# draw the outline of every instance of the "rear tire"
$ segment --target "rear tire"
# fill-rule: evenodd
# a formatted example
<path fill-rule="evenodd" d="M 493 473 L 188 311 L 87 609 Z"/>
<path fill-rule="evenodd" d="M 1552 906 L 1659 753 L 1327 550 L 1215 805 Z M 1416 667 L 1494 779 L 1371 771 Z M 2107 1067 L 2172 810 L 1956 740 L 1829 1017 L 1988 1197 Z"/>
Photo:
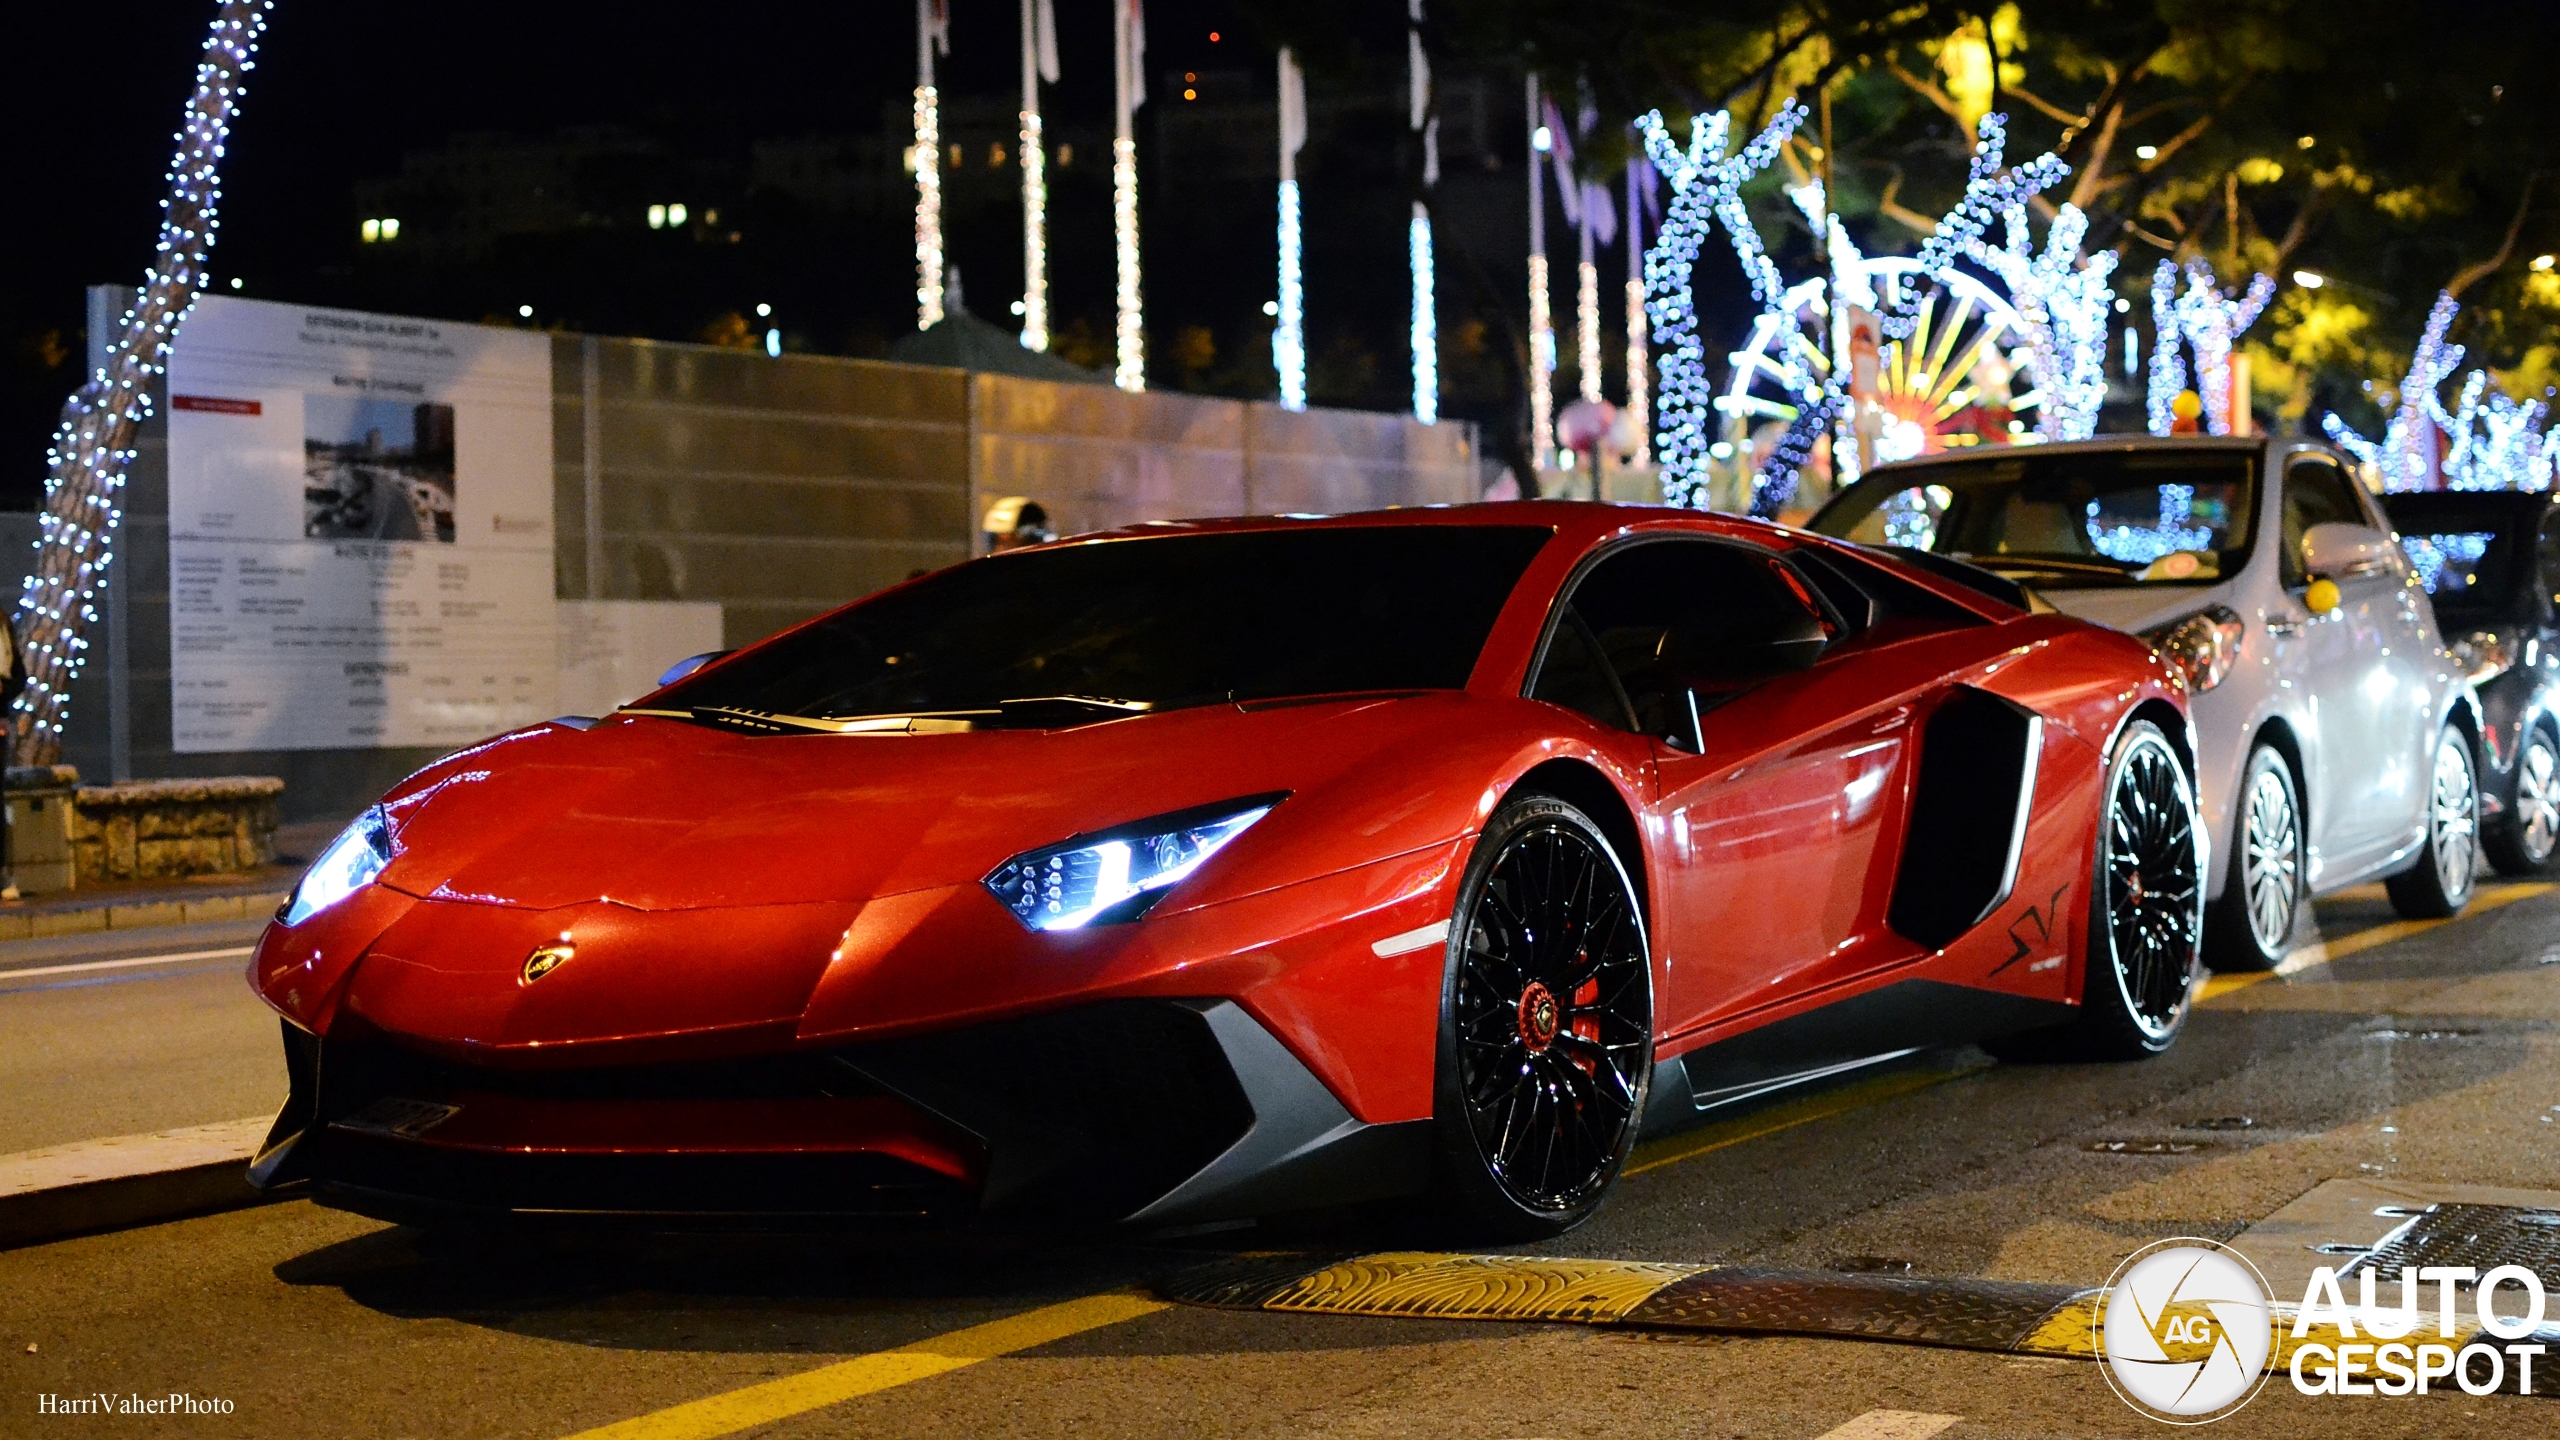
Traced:
<path fill-rule="evenodd" d="M 1496 1240 L 1544 1239 L 1577 1226 L 1598 1209 L 1631 1153 L 1649 1095 L 1654 1050 L 1652 974 L 1644 917 L 1628 873 L 1604 833 L 1583 812 L 1561 799 L 1533 792 L 1508 799 L 1486 825 L 1462 878 L 1450 931 L 1439 1028 L 1435 1112 L 1439 1199 L 1476 1234 Z"/>
<path fill-rule="evenodd" d="M 2426 841 L 2412 867 L 2385 880 L 2389 901 L 2400 915 L 2414 920 L 2455 917 L 2466 907 L 2475 883 L 2478 808 L 2477 775 L 2469 738 L 2459 729 L 2448 727 L 2440 736 L 2431 773 Z"/>
<path fill-rule="evenodd" d="M 2538 876 L 2549 871 L 2555 850 L 2560 850 L 2560 740 L 2547 722 L 2540 722 L 2527 732 L 2516 766 L 2514 789 L 2504 815 L 2482 823 L 2482 844 L 2493 867 L 2502 874 L 2512 877 Z"/>
<path fill-rule="evenodd" d="M 2050 1061 L 2113 1061 L 2145 1059 L 2173 1046 L 2191 1010 L 2203 925 L 2203 871 L 2198 839 L 2201 823 L 2190 778 L 2165 734 L 2151 722 L 2137 721 L 2127 727 L 2108 766 L 2093 868 L 2081 1014 L 2069 1023 L 1986 1046 L 2003 1059 Z"/>
<path fill-rule="evenodd" d="M 2272 969 L 2283 960 L 2303 903 L 2304 828 L 2296 778 L 2284 754 L 2263 743 L 2252 750 L 2245 769 L 2232 831 L 2225 892 L 2209 911 L 2205 956 L 2210 968 L 2224 972 L 2260 972 Z"/>

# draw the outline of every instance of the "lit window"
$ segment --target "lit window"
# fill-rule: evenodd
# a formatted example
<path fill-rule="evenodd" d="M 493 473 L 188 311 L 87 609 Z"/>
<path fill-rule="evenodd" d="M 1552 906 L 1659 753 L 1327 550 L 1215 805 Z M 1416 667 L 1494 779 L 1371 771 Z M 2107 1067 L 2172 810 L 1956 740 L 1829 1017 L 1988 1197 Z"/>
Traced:
<path fill-rule="evenodd" d="M 953 169 L 958 169 L 963 165 L 964 149 L 960 144 L 955 143 L 949 146 L 949 163 Z"/>
<path fill-rule="evenodd" d="M 680 203 L 669 203 L 666 208 L 666 220 L 669 227 L 681 227 L 687 222 L 688 214 L 686 205 Z"/>
<path fill-rule="evenodd" d="M 990 168 L 1002 168 L 1006 163 L 1006 149 L 1000 142 L 989 145 L 988 162 Z"/>
<path fill-rule="evenodd" d="M 1060 144 L 1057 148 L 1057 163 L 1062 168 L 1072 163 L 1073 149 L 1072 144 Z"/>
<path fill-rule="evenodd" d="M 380 240 L 380 223 L 378 219 L 368 218 L 362 221 L 360 229 L 362 241 L 366 243 L 372 243 Z"/>
<path fill-rule="evenodd" d="M 397 239 L 399 235 L 401 222 L 395 217 L 385 217 L 380 222 L 380 234 L 383 241 L 392 241 Z"/>
<path fill-rule="evenodd" d="M 648 207 L 647 214 L 647 222 L 650 229 L 655 230 L 663 229 L 667 220 L 667 207 L 662 204 L 655 204 Z"/>

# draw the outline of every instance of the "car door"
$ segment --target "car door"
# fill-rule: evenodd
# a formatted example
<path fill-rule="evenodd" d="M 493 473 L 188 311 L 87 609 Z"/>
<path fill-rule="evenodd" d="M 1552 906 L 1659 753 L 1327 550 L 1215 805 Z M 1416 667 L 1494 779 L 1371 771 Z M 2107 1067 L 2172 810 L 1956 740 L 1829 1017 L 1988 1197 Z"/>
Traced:
<path fill-rule="evenodd" d="M 1634 543 L 1608 556 L 1583 577 L 1558 625 L 1532 694 L 1583 709 L 1620 706 L 1621 724 L 1653 737 L 1657 786 L 1650 817 L 1655 931 L 1665 973 L 1657 1014 L 1672 1036 L 1862 966 L 1878 939 L 1904 957 L 1913 947 L 1883 932 L 1884 879 L 1913 739 L 1916 688 L 1897 665 L 1824 664 L 1820 656 L 1856 624 L 1770 551 L 1735 541 L 1688 538 Z"/>
<path fill-rule="evenodd" d="M 2318 524 L 2374 525 L 2343 469 L 2325 455 L 2292 456 L 2283 475 L 2281 581 L 2289 617 L 2269 616 L 2283 678 L 2297 688 L 2308 723 L 2306 741 L 2308 835 L 2319 863 L 2316 878 L 2352 867 L 2405 836 L 2423 792 L 2423 746 L 2414 743 L 2405 713 L 2418 641 L 2406 637 L 2400 572 L 2380 564 L 2361 574 L 2313 577 L 2303 565 L 2303 539 Z M 2326 614 L 2312 615 L 2304 598 L 2314 578 L 2329 578 L 2338 588 L 2341 602 Z"/>

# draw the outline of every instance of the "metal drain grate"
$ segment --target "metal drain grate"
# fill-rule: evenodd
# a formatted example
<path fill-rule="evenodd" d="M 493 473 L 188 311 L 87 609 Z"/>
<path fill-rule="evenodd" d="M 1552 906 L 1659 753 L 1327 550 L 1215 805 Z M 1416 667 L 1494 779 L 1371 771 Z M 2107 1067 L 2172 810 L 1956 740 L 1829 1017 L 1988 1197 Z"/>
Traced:
<path fill-rule="evenodd" d="M 2483 1273 L 2500 1265 L 2523 1265 L 2542 1275 L 2560 1272 L 2560 1211 L 2494 1205 L 2434 1204 L 2385 1235 L 2373 1248 L 2340 1271 L 2342 1279 L 2366 1268 L 2385 1278 L 2405 1268 L 2412 1270 L 2427 1266 L 2468 1267 Z"/>

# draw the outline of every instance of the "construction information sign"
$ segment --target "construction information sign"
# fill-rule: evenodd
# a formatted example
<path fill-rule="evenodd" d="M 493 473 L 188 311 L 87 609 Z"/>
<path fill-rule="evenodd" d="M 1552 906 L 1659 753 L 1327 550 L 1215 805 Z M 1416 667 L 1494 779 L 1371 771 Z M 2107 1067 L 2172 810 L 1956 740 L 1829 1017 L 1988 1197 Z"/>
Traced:
<path fill-rule="evenodd" d="M 544 335 L 497 328 L 207 296 L 184 324 L 170 364 L 168 426 L 173 738 L 178 752 L 451 746 L 555 714 L 557 649 L 552 520 L 550 343 Z"/>

